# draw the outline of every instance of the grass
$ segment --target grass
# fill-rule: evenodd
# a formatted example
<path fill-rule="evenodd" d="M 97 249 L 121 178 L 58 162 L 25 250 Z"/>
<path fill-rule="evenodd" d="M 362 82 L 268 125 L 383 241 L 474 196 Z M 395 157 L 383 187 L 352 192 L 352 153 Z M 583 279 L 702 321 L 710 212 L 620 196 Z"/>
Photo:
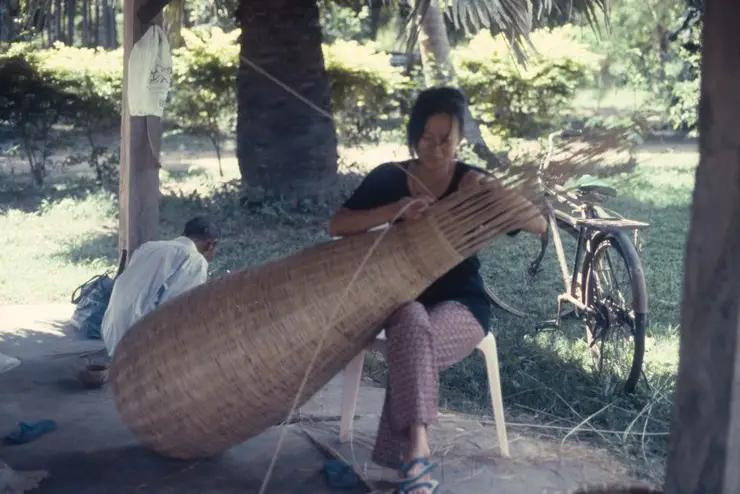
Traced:
<path fill-rule="evenodd" d="M 631 460 L 637 475 L 657 480 L 661 477 L 670 419 L 670 401 L 677 365 L 677 331 L 683 270 L 683 252 L 687 233 L 696 154 L 690 147 L 666 152 L 667 146 L 647 146 L 638 156 L 639 168 L 620 188 L 620 195 L 608 205 L 631 219 L 646 221 L 654 225 L 645 238 L 642 259 L 647 279 L 651 315 L 645 369 L 647 381 L 643 380 L 636 395 L 628 398 L 605 391 L 600 381 L 584 363 L 583 328 L 578 324 L 567 322 L 560 331 L 535 333 L 531 322 L 496 310 L 493 324 L 499 343 L 504 398 L 512 421 L 529 421 L 565 434 L 578 430 L 571 438 L 605 443 Z M 115 194 L 100 190 L 88 181 L 63 177 L 40 192 L 6 180 L 0 191 L 0 228 L 6 239 L 0 252 L 0 304 L 67 302 L 74 288 L 94 275 L 115 268 L 117 207 Z M 161 236 L 175 236 L 188 216 L 205 211 L 215 216 L 225 232 L 216 261 L 212 265 L 212 276 L 265 261 L 326 239 L 325 223 L 340 197 L 298 211 L 278 202 L 247 210 L 240 205 L 235 183 L 219 179 L 215 168 L 191 167 L 162 173 Z M 502 253 L 506 239 L 481 252 L 488 283 L 496 290 L 544 312 L 551 308 L 558 288 L 558 272 L 552 258 L 546 261 L 542 282 L 529 288 L 521 273 L 533 256 L 532 238 Z M 469 412 L 491 413 L 482 359 L 475 356 L 442 373 L 442 398 L 446 407 Z M 384 375 L 378 360 L 368 359 L 368 370 L 377 381 Z M 358 178 L 347 172 L 344 187 L 351 188 Z M 227 180 L 239 175 L 226 162 Z M 380 161 L 378 148 L 372 153 L 373 165 Z M 351 157 L 363 154 L 356 150 L 344 154 Z"/>

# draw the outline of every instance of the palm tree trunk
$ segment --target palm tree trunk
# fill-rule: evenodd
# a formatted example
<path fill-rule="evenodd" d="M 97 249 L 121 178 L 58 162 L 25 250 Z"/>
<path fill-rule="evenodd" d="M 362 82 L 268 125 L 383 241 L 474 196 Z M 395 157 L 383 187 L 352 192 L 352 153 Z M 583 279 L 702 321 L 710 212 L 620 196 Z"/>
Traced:
<path fill-rule="evenodd" d="M 333 120 L 323 113 L 331 115 L 331 96 L 321 46 L 322 36 L 316 0 L 243 0 L 237 12 L 242 29 L 241 59 L 238 83 L 237 156 L 244 186 L 261 188 L 268 196 L 281 196 L 294 199 L 314 195 L 335 178 L 337 170 L 337 142 Z M 289 88 L 285 88 L 253 67 L 249 61 Z M 318 111 L 291 92 L 295 92 L 323 111 Z"/>
<path fill-rule="evenodd" d="M 419 46 L 426 87 L 442 85 L 458 86 L 456 77 L 450 57 L 450 46 L 445 23 L 442 11 L 432 1 L 421 20 L 421 31 L 419 35 Z M 496 168 L 501 166 L 500 162 L 490 150 L 484 141 L 477 123 L 474 119 L 468 106 L 466 112 L 464 126 L 466 140 L 472 147 L 476 155 L 488 164 L 489 168 Z"/>

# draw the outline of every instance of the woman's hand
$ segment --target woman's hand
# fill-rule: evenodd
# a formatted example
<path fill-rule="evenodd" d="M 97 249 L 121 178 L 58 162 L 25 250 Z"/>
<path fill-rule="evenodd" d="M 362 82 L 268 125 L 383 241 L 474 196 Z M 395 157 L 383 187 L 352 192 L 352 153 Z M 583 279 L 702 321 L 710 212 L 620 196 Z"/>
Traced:
<path fill-rule="evenodd" d="M 481 185 L 484 181 L 486 177 L 485 175 L 476 171 L 471 170 L 465 173 L 461 179 L 459 185 L 459 189 L 467 189 L 473 187 L 477 187 Z"/>
<path fill-rule="evenodd" d="M 418 219 L 429 207 L 436 200 L 428 195 L 421 195 L 414 197 L 405 197 L 401 199 L 396 203 L 397 211 L 396 215 L 405 220 L 411 220 Z"/>

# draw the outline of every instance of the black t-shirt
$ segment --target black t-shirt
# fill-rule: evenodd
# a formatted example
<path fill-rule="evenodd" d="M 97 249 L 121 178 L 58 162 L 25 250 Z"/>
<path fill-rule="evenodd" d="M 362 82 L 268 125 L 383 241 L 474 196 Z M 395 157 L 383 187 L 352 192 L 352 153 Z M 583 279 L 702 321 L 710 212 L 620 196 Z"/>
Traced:
<path fill-rule="evenodd" d="M 486 333 L 490 330 L 491 306 L 480 271 L 480 262 L 477 256 L 473 255 L 460 263 L 437 280 L 419 296 L 418 301 L 428 308 L 445 301 L 456 301 L 466 306 L 477 319 Z M 406 173 L 411 161 L 397 163 L 386 163 L 378 166 L 369 173 L 343 206 L 351 210 L 370 210 L 396 202 L 404 197 L 411 196 Z M 457 162 L 451 183 L 440 199 L 456 191 L 464 174 L 470 170 L 483 171 L 475 167 L 461 162 Z"/>

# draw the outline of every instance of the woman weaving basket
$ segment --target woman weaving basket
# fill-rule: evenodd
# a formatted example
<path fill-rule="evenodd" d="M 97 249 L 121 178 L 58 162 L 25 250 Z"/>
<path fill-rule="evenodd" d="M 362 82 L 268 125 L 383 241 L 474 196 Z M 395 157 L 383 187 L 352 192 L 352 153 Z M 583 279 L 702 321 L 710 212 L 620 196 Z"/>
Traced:
<path fill-rule="evenodd" d="M 388 385 L 372 461 L 380 465 L 401 470 L 399 492 L 411 494 L 432 494 L 439 485 L 429 475 L 434 466 L 431 462 L 426 426 L 436 421 L 438 410 L 438 373 L 462 360 L 472 352 L 490 329 L 490 305 L 479 269 L 480 262 L 476 255 L 466 259 L 435 282 L 415 301 L 401 308 L 386 321 L 388 376 Z M 383 164 L 371 171 L 329 223 L 331 236 L 350 236 L 391 222 L 418 219 L 431 203 L 465 187 L 474 187 L 482 180 L 490 180 L 481 170 L 456 160 L 455 155 L 462 138 L 466 101 L 457 89 L 441 87 L 424 90 L 418 97 L 412 109 L 407 129 L 408 146 L 414 159 L 404 162 Z M 525 222 L 525 230 L 538 234 L 546 231 L 546 221 L 541 215 Z"/>

